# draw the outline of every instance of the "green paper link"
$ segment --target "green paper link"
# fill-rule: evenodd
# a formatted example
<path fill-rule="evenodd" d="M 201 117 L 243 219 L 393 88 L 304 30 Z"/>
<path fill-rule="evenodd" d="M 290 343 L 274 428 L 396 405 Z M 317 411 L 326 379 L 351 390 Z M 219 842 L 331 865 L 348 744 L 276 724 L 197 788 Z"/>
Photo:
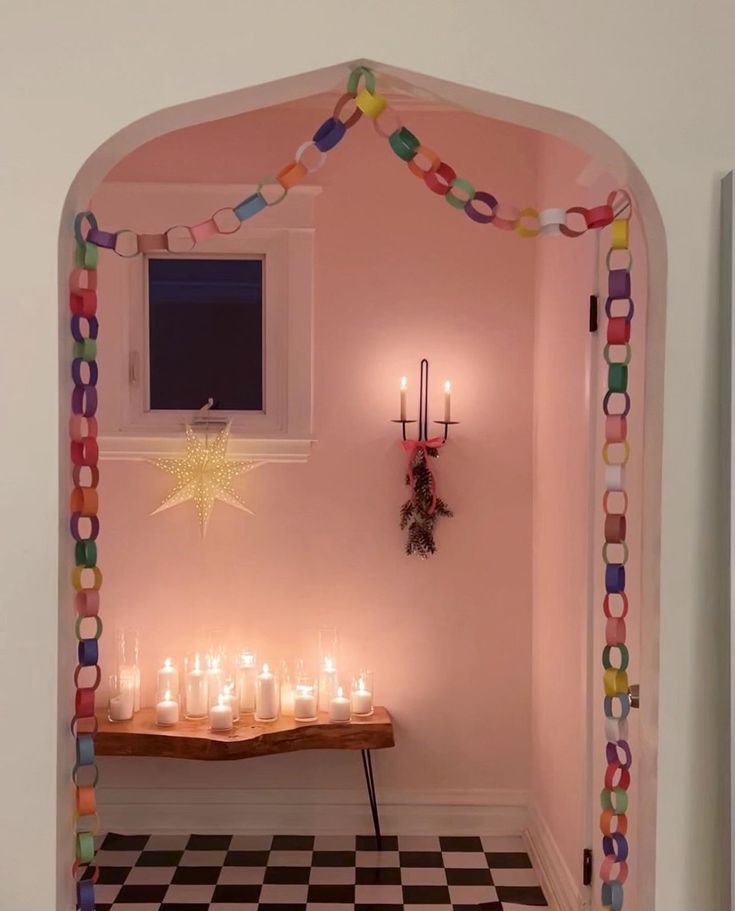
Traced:
<path fill-rule="evenodd" d="M 93 270 L 97 268 L 98 262 L 98 249 L 96 245 L 85 241 L 82 243 L 77 242 L 76 248 L 75 259 L 77 267 L 85 269 Z"/>
<path fill-rule="evenodd" d="M 78 832 L 77 837 L 76 853 L 78 861 L 82 864 L 90 864 L 94 857 L 94 835 L 90 832 Z"/>
<path fill-rule="evenodd" d="M 453 207 L 459 209 L 463 209 L 468 202 L 474 198 L 476 191 L 474 186 L 468 181 L 462 178 L 454 178 L 451 183 L 451 187 L 448 193 L 444 197 L 447 203 Z M 468 197 L 467 199 L 463 199 L 457 196 L 452 192 L 455 187 L 465 191 Z"/>
<path fill-rule="evenodd" d="M 95 361 L 97 354 L 97 343 L 95 339 L 86 338 L 81 341 L 74 342 L 73 351 L 73 357 L 81 359 L 88 362 Z"/>
<path fill-rule="evenodd" d="M 626 645 L 622 643 L 612 645 L 606 645 L 603 650 L 602 657 L 602 663 L 605 670 L 611 670 L 626 671 L 629 664 L 629 651 Z M 610 659 L 611 651 L 614 647 L 620 651 L 620 667 L 614 666 Z"/>
<path fill-rule="evenodd" d="M 628 795 L 626 791 L 619 787 L 612 789 L 604 788 L 601 792 L 600 798 L 602 810 L 610 809 L 617 814 L 622 814 L 626 813 L 628 806 Z M 615 799 L 613 800 L 613 794 Z"/>
<path fill-rule="evenodd" d="M 368 68 L 363 66 L 359 66 L 352 70 L 348 79 L 347 86 L 347 92 L 353 95 L 357 93 L 361 77 L 365 78 L 365 87 L 370 94 L 373 94 L 376 86 L 374 73 Z"/>
<path fill-rule="evenodd" d="M 418 138 L 409 130 L 405 127 L 401 127 L 389 136 L 389 144 L 396 155 L 404 161 L 411 161 L 416 155 L 420 142 Z"/>
<path fill-rule="evenodd" d="M 97 549 L 96 542 L 91 539 L 85 539 L 80 541 L 76 542 L 75 549 L 75 559 L 76 565 L 91 568 L 95 566 L 97 562 Z"/>
<path fill-rule="evenodd" d="M 608 387 L 611 392 L 617 392 L 622 393 L 627 390 L 628 378 L 628 368 L 626 364 L 618 363 L 613 363 L 609 365 L 608 374 Z"/>

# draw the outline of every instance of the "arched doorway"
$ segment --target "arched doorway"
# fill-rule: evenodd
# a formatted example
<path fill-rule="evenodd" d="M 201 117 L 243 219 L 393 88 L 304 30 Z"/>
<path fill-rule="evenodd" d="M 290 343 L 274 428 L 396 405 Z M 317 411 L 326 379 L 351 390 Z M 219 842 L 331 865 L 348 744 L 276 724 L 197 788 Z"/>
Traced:
<path fill-rule="evenodd" d="M 516 122 L 525 122 L 557 134 L 564 132 L 564 128 L 573 125 L 562 116 L 546 111 L 539 111 L 520 104 L 481 93 L 475 93 L 457 86 L 452 87 L 440 86 L 432 80 L 411 75 L 411 82 L 430 91 L 432 99 L 441 91 L 445 98 L 455 104 L 461 101 L 464 108 L 488 116 L 492 110 L 496 117 L 502 109 L 503 119 Z M 294 87 L 283 85 L 261 87 L 253 96 L 248 95 L 247 106 L 255 107 L 262 106 L 265 100 L 271 104 L 277 100 L 287 98 Z M 212 119 L 215 107 L 222 99 L 212 99 L 204 103 L 195 103 L 178 111 L 180 125 L 190 117 L 197 120 Z M 657 420 L 654 412 L 651 425 L 646 424 L 645 454 L 655 462 L 658 455 Z M 651 533 L 649 538 L 647 524 L 644 518 L 642 552 L 655 560 L 654 548 L 657 537 L 655 523 L 652 518 Z M 645 384 L 647 396 L 653 396 L 657 385 L 656 378 L 660 379 L 662 364 L 650 364 L 646 357 L 646 371 L 652 371 L 650 381 Z M 649 667 L 643 664 L 640 671 L 647 676 L 640 678 L 644 692 L 655 692 L 655 662 Z M 328 80 L 331 88 L 333 71 L 322 71 L 308 76 L 309 88 L 326 84 L 323 80 Z M 397 89 L 409 85 L 407 75 L 384 67 L 388 81 L 392 80 Z M 618 159 L 611 167 L 613 174 L 625 159 L 610 143 L 605 152 L 605 162 Z M 604 144 L 604 138 L 596 135 L 591 128 L 574 123 L 579 133 L 586 133 L 590 145 Z M 655 730 L 655 705 L 652 699 L 649 705 L 644 699 L 644 711 L 650 712 L 654 725 L 647 730 Z M 619 173 L 633 185 L 636 174 L 631 170 Z M 647 754 L 646 762 L 651 770 L 655 761 L 655 749 Z M 649 629 L 645 618 L 647 632 L 645 637 L 655 641 L 655 626 Z M 649 606 L 656 603 L 653 599 L 644 597 L 642 602 Z M 657 514 L 657 506 L 654 501 L 650 506 L 653 513 Z M 238 101 L 245 110 L 244 99 L 239 97 Z M 145 126 L 146 131 L 152 129 L 152 121 Z M 650 672 L 654 675 L 653 679 L 645 679 Z M 646 576 L 652 580 L 656 574 L 651 573 Z M 234 99 L 228 99 L 227 104 L 232 106 Z M 221 107 L 216 116 L 223 116 Z M 646 200 L 642 191 L 644 211 Z M 661 333 L 663 326 L 654 327 Z M 651 307 L 650 313 L 655 313 L 655 307 Z M 169 120 L 167 128 L 173 124 Z M 594 175 L 589 179 L 594 183 Z"/>

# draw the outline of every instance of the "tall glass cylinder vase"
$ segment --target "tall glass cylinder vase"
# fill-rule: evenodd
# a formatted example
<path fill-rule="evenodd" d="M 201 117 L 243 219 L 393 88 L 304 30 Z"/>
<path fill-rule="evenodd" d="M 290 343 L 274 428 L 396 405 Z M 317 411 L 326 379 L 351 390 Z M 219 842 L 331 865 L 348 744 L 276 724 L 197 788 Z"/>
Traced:
<path fill-rule="evenodd" d="M 209 707 L 208 678 L 201 654 L 197 652 L 186 657 L 184 664 L 184 685 L 185 717 L 191 719 L 198 719 L 207 717 Z"/>
<path fill-rule="evenodd" d="M 120 690 L 132 690 L 134 703 L 133 708 L 134 712 L 139 711 L 141 706 L 141 681 L 139 659 L 139 636 L 137 630 L 130 628 L 117 628 L 114 635 L 115 645 L 115 660 L 114 664 Z"/>
<path fill-rule="evenodd" d="M 253 651 L 247 650 L 241 651 L 237 659 L 236 674 L 236 682 L 241 714 L 253 714 L 255 710 L 255 697 L 257 670 L 256 657 Z"/>

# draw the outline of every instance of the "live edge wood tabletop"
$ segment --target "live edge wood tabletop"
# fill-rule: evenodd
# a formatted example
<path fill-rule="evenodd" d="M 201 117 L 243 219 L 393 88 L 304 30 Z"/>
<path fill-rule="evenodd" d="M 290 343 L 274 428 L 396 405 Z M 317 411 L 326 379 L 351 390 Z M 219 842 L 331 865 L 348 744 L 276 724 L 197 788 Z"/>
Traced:
<path fill-rule="evenodd" d="M 385 707 L 376 707 L 372 716 L 343 723 L 330 723 L 326 714 L 320 714 L 318 721 L 302 723 L 283 717 L 273 722 L 256 722 L 251 715 L 241 717 L 231 732 L 215 733 L 210 731 L 207 719 L 197 720 L 183 719 L 173 727 L 156 726 L 154 708 L 141 709 L 130 721 L 110 722 L 104 712 L 98 713 L 99 730 L 95 740 L 96 753 L 101 756 L 125 756 L 158 757 L 212 761 L 233 760 L 305 750 L 331 749 L 344 750 L 368 750 L 388 748 L 395 746 L 392 718 Z"/>

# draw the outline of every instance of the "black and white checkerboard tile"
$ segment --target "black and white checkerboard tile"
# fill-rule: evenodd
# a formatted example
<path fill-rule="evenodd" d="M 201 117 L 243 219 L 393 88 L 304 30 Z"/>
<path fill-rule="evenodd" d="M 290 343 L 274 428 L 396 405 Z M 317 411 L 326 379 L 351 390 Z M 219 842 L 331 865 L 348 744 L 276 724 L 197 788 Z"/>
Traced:
<path fill-rule="evenodd" d="M 513 911 L 547 905 L 521 838 L 413 836 L 384 836 L 380 852 L 372 836 L 107 835 L 102 838 L 97 857 L 101 875 L 96 890 L 98 911 L 316 911 L 398 911 L 404 907 L 416 911 L 468 911 L 480 907 L 494 911 Z"/>

